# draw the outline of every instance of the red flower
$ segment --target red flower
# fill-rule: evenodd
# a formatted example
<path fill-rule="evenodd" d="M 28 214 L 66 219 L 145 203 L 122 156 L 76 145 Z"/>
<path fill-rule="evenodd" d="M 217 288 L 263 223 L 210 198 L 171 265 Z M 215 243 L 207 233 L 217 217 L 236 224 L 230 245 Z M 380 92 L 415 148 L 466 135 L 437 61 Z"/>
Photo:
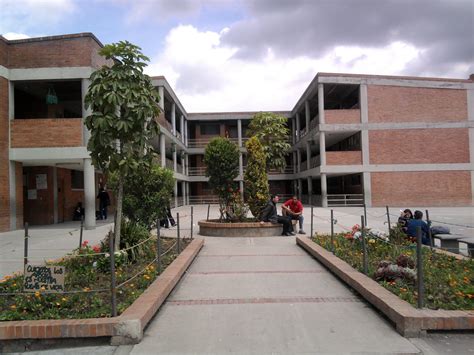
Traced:
<path fill-rule="evenodd" d="M 101 252 L 101 248 L 100 245 L 94 245 L 92 248 L 94 252 L 99 253 Z"/>
<path fill-rule="evenodd" d="M 85 240 L 82 244 L 81 246 L 83 247 L 87 247 L 89 242 L 90 241 Z"/>

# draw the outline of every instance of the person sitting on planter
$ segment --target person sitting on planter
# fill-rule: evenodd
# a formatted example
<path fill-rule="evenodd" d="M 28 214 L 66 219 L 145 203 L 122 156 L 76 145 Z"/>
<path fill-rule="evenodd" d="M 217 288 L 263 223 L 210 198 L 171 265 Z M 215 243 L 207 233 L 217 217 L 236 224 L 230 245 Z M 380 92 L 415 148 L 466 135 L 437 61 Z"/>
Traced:
<path fill-rule="evenodd" d="M 304 219 L 303 214 L 303 207 L 302 203 L 298 200 L 297 196 L 293 196 L 293 197 L 285 202 L 282 206 L 282 215 L 285 216 L 289 216 L 291 220 L 298 220 L 299 222 L 299 234 L 306 234 L 303 229 L 303 223 Z"/>
<path fill-rule="evenodd" d="M 276 223 L 283 224 L 283 229 L 282 236 L 290 236 L 295 235 L 291 221 L 291 218 L 288 216 L 279 216 L 277 213 L 276 203 L 280 200 L 278 195 L 272 195 L 266 206 L 264 208 L 261 215 L 261 222 L 259 223 L 270 222 L 276 224 Z"/>
<path fill-rule="evenodd" d="M 427 224 L 427 223 L 422 220 L 424 214 L 420 211 L 418 210 L 414 212 L 414 219 L 409 220 L 407 228 L 407 235 L 411 237 L 416 238 L 417 234 L 417 227 L 421 227 L 422 237 L 422 243 L 425 245 L 430 245 L 429 234 L 429 228 Z"/>
<path fill-rule="evenodd" d="M 410 209 L 400 210 L 401 214 L 400 217 L 398 219 L 398 224 L 399 226 L 406 235 L 407 231 L 409 221 L 413 219 L 413 215 Z"/>

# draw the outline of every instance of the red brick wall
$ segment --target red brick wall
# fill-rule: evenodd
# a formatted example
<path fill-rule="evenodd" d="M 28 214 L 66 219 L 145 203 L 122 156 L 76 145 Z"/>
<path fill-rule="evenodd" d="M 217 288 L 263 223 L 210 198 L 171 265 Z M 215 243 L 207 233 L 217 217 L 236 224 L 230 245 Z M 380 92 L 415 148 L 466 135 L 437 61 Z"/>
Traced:
<path fill-rule="evenodd" d="M 469 144 L 468 129 L 462 128 L 452 128 L 450 129 L 437 129 L 387 130 L 369 131 L 369 138 L 370 160 L 370 164 L 405 164 L 428 163 L 467 163 L 470 161 L 469 152 Z"/>
<path fill-rule="evenodd" d="M 0 39 L 0 65 L 7 67 L 8 65 L 8 44 L 2 39 Z"/>
<path fill-rule="evenodd" d="M 372 199 L 373 206 L 386 206 L 384 205 L 405 207 L 424 206 L 428 207 L 433 206 L 471 206 L 472 199 L 470 171 L 431 171 L 429 172 L 383 172 L 371 173 Z"/>
<path fill-rule="evenodd" d="M 0 231 L 5 231 L 10 229 L 10 215 L 9 192 L 9 142 L 8 135 L 9 129 L 8 106 L 8 81 L 0 76 Z"/>
<path fill-rule="evenodd" d="M 325 110 L 324 117 L 325 123 L 330 124 L 340 124 L 357 123 L 361 123 L 360 116 L 360 109 L 343 109 L 341 110 Z"/>
<path fill-rule="evenodd" d="M 22 120 L 18 119 L 12 121 L 11 130 L 11 144 L 12 148 L 54 147 L 67 147 L 82 146 L 82 131 L 83 133 L 82 119 L 79 118 L 75 119 L 30 119 Z"/>
<path fill-rule="evenodd" d="M 402 87 L 384 86 L 368 85 L 368 112 L 369 122 L 447 122 L 467 120 L 467 97 L 466 90 L 424 88 Z"/>
<path fill-rule="evenodd" d="M 326 165 L 358 165 L 362 164 L 362 151 L 327 151 L 326 154 Z"/>

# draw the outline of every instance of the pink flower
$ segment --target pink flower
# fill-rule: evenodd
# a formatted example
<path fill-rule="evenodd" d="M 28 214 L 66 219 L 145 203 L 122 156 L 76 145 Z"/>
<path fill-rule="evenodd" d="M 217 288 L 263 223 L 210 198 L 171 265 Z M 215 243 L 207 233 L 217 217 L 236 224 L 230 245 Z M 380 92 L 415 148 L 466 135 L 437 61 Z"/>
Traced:
<path fill-rule="evenodd" d="M 81 246 L 83 247 L 87 247 L 89 243 L 89 241 L 85 240 L 82 244 Z"/>
<path fill-rule="evenodd" d="M 101 248 L 100 245 L 94 245 L 92 248 L 95 253 L 99 253 L 101 252 Z"/>

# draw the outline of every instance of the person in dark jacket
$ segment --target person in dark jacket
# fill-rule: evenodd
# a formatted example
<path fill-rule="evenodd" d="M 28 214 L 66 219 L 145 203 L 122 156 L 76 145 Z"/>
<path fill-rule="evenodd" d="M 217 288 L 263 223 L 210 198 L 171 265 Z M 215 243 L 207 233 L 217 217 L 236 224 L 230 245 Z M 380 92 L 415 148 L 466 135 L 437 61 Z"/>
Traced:
<path fill-rule="evenodd" d="M 276 203 L 278 203 L 279 199 L 278 195 L 272 195 L 271 198 L 263 210 L 261 216 L 261 223 L 266 222 L 270 222 L 276 224 L 276 223 L 283 224 L 283 230 L 282 235 L 287 236 L 295 235 L 292 224 L 291 217 L 287 216 L 279 216 L 277 213 Z"/>
<path fill-rule="evenodd" d="M 425 245 L 430 245 L 429 234 L 429 228 L 427 223 L 422 220 L 423 216 L 422 212 L 418 210 L 414 212 L 414 219 L 409 220 L 407 228 L 407 232 L 406 232 L 408 236 L 416 238 L 417 227 L 421 227 L 422 235 L 422 243 Z"/>
<path fill-rule="evenodd" d="M 410 209 L 404 209 L 406 210 L 401 210 L 401 214 L 399 218 L 398 219 L 398 224 L 399 226 L 406 235 L 409 221 L 413 219 L 413 215 Z"/>
<path fill-rule="evenodd" d="M 106 187 L 102 187 L 99 192 L 97 196 L 97 199 L 99 199 L 99 219 L 106 220 L 107 218 L 107 208 L 110 204 L 110 197 L 108 193 L 105 188 Z"/>

